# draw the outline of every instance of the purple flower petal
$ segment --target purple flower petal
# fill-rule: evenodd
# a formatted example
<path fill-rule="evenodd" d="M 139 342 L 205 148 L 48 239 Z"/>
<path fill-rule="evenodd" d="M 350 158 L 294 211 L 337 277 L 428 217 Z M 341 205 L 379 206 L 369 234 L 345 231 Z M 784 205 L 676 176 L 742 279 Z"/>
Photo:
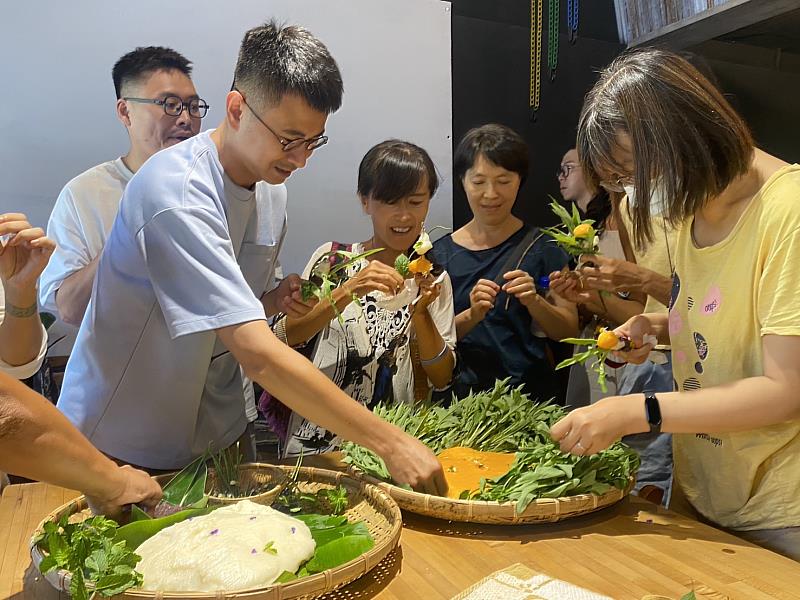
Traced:
<path fill-rule="evenodd" d="M 219 529 L 217 528 L 216 528 L 210 532 L 210 535 L 215 535 L 219 533 Z"/>
<path fill-rule="evenodd" d="M 251 554 L 257 554 L 257 551 L 254 547 L 251 551 Z"/>
<path fill-rule="evenodd" d="M 295 527 L 291 527 L 291 533 L 294 534 L 296 533 L 296 529 Z"/>

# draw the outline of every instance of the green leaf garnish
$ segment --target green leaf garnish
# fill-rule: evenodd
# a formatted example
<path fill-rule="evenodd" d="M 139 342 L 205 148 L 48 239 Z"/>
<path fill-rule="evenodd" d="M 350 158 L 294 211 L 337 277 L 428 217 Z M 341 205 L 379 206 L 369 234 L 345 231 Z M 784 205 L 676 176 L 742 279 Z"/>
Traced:
<path fill-rule="evenodd" d="M 394 264 L 395 268 L 402 277 L 407 277 L 409 273 L 409 265 L 410 259 L 404 254 L 400 254 L 396 259 Z"/>
<path fill-rule="evenodd" d="M 590 219 L 582 220 L 576 205 L 572 203 L 572 212 L 567 211 L 564 207 L 551 197 L 550 209 L 561 220 L 561 225 L 549 228 L 542 228 L 542 232 L 552 237 L 556 244 L 572 256 L 597 254 L 599 249 L 595 243 L 594 234 L 587 238 L 575 236 L 574 231 L 581 225 L 591 226 L 595 222 Z"/>
<path fill-rule="evenodd" d="M 268 541 L 262 550 L 266 553 L 268 553 L 274 555 L 278 554 L 277 550 L 274 546 L 274 541 Z"/>

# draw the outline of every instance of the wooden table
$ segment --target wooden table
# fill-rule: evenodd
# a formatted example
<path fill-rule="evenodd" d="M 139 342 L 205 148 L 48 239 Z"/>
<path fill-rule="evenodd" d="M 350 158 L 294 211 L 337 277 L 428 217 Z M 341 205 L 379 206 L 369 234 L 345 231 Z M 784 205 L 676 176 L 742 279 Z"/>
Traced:
<path fill-rule="evenodd" d="M 493 572 L 520 561 L 535 570 L 619 600 L 640 600 L 645 594 L 661 594 L 679 599 L 695 581 L 738 600 L 800 599 L 800 564 L 700 523 L 633 497 L 603 511 L 558 524 L 529 526 L 488 526 L 451 523 L 407 514 L 400 547 L 367 576 L 326 597 L 332 600 L 379 598 L 383 600 L 446 600 Z M 30 564 L 28 541 L 36 525 L 47 513 L 74 497 L 77 493 L 44 484 L 9 485 L 0 500 L 0 598 L 47 600 L 66 597 L 55 591 Z"/>

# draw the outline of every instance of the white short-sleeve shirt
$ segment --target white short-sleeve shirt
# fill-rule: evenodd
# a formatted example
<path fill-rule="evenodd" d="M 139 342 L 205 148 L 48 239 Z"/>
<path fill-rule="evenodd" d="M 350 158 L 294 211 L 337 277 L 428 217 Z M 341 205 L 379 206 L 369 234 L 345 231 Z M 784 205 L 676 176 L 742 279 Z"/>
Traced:
<path fill-rule="evenodd" d="M 55 203 L 47 227 L 47 235 L 56 242 L 56 248 L 40 278 L 39 299 L 42 309 L 60 317 L 55 301 L 56 293 L 65 279 L 77 271 L 85 267 L 100 254 L 105 244 L 117 213 L 122 195 L 133 174 L 120 158 L 93 167 L 75 177 L 64 186 Z"/>
<path fill-rule="evenodd" d="M 151 468 L 168 469 L 182 467 L 212 445 L 218 449 L 233 443 L 244 430 L 246 422 L 240 365 L 217 339 L 214 329 L 266 318 L 259 298 L 269 288 L 286 225 L 286 188 L 259 183 L 254 192 L 237 186 L 225 174 L 208 131 L 152 156 L 129 182 L 98 267 L 91 298 L 70 359 L 58 405 L 68 418 L 101 450 L 118 459 Z"/>

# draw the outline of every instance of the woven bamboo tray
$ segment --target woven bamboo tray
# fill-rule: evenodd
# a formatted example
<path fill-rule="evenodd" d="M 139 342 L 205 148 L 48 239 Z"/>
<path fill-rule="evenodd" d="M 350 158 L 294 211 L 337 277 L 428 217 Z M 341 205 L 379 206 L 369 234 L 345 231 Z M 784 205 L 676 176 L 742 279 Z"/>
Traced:
<path fill-rule="evenodd" d="M 354 479 L 344 473 L 301 466 L 298 479 L 300 490 L 314 492 L 322 488 L 332 488 L 341 485 L 347 489 L 351 504 L 345 513 L 349 520 L 363 520 L 376 542 L 370 551 L 339 567 L 289 582 L 261 588 L 207 593 L 171 593 L 136 590 L 129 590 L 114 598 L 125 599 L 205 600 L 210 599 L 284 600 L 293 599 L 305 600 L 319 597 L 359 578 L 372 569 L 398 545 L 402 526 L 402 517 L 398 506 L 386 492 L 375 485 Z M 39 525 L 33 535 L 30 545 L 30 550 L 33 563 L 38 569 L 43 557 L 41 550 L 32 542 L 41 531 L 45 522 L 59 519 L 63 514 L 76 515 L 76 521 L 89 516 L 85 499 L 81 496 L 50 513 Z M 67 571 L 51 572 L 44 576 L 58 591 L 68 591 L 71 577 Z M 293 471 L 294 467 L 280 467 L 287 475 Z M 270 465 L 263 465 L 264 468 L 275 468 Z M 251 462 L 251 466 L 262 466 Z"/>
<path fill-rule="evenodd" d="M 242 498 L 230 498 L 225 496 L 211 495 L 210 491 L 214 489 L 217 483 L 217 479 L 215 469 L 209 468 L 205 491 L 208 495 L 209 505 L 228 505 L 233 504 L 241 500 L 246 499 L 258 504 L 269 506 L 281 492 L 288 479 L 289 473 L 282 467 L 258 463 L 245 463 L 239 466 L 238 475 L 239 485 L 245 489 L 257 486 L 264 491 Z M 163 485 L 172 476 L 161 476 L 156 478 Z"/>
<path fill-rule="evenodd" d="M 621 500 L 629 494 L 635 482 L 635 478 L 631 478 L 627 486 L 623 489 L 614 488 L 602 495 L 585 494 L 554 499 L 540 499 L 532 501 L 522 513 L 517 512 L 515 502 L 505 502 L 453 499 L 411 491 L 374 478 L 350 465 L 349 471 L 357 478 L 383 489 L 395 500 L 402 510 L 422 515 L 450 521 L 490 524 L 515 525 L 556 522 L 590 513 L 612 505 Z"/>

